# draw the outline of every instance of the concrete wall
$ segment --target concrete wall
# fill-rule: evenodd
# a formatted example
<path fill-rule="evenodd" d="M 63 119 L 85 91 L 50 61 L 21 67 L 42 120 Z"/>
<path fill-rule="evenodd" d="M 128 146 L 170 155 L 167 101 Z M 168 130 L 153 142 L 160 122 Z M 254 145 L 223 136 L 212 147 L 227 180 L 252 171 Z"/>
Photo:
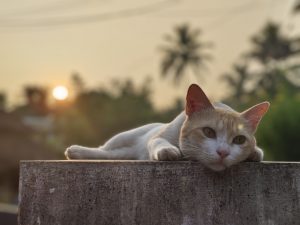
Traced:
<path fill-rule="evenodd" d="M 283 225 L 300 224 L 300 163 L 244 163 L 220 173 L 216 173 L 202 167 L 200 163 L 184 162 L 114 161 L 22 161 L 21 165 L 20 182 L 20 198 L 19 221 L 20 225 L 83 225 L 87 224 L 128 225 L 140 224 L 145 225 L 165 225 L 169 224 L 182 225 L 257 225 Z"/>

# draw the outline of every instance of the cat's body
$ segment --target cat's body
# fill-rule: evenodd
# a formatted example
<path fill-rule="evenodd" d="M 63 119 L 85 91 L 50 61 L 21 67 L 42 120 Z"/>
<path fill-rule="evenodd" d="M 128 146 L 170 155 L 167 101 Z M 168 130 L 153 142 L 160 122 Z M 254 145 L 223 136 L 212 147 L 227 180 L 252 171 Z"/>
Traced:
<path fill-rule="evenodd" d="M 135 160 L 150 160 L 157 159 L 148 147 L 149 141 L 158 135 L 174 122 L 178 124 L 175 129 L 171 130 L 168 140 L 173 146 L 179 147 L 179 134 L 178 129 L 183 122 L 184 118 L 184 114 L 180 114 L 176 119 L 169 124 L 157 123 L 148 124 L 131 130 L 120 133 L 116 135 L 106 142 L 104 145 L 94 149 L 92 148 L 87 148 L 79 146 L 72 146 L 68 148 L 68 150 L 72 148 L 71 155 L 67 154 L 68 158 L 76 158 L 80 159 L 84 158 L 89 159 L 112 159 Z M 80 149 L 83 148 L 86 150 L 91 149 L 91 151 L 87 151 L 81 152 L 81 150 L 76 151 L 72 149 Z M 83 157 L 82 152 L 84 155 Z"/>
<path fill-rule="evenodd" d="M 263 103 L 241 114 L 235 111 L 228 106 L 220 103 L 212 105 L 199 87 L 195 85 L 191 85 L 187 97 L 187 103 L 186 110 L 177 116 L 174 120 L 167 124 L 159 123 L 150 124 L 118 134 L 107 141 L 104 145 L 97 148 L 91 148 L 75 145 L 68 148 L 65 153 L 68 159 L 109 159 L 132 160 L 189 160 L 200 161 L 206 166 L 217 171 L 222 170 L 232 165 L 245 160 L 261 161 L 263 157 L 263 152 L 256 146 L 256 142 L 253 134 L 260 119 L 266 111 L 268 107 L 268 103 Z M 258 114 L 253 117 L 252 111 Z M 245 139 L 244 143 L 240 142 Z M 248 122 L 252 119 L 254 121 Z"/>

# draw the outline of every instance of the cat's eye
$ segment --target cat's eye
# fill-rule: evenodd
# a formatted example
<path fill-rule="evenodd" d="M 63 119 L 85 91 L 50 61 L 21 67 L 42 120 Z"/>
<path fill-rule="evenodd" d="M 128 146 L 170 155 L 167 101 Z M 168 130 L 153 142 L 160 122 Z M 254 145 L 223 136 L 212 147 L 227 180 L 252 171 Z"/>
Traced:
<path fill-rule="evenodd" d="M 232 142 L 234 144 L 241 145 L 245 143 L 246 139 L 246 137 L 242 135 L 239 135 L 235 137 Z"/>
<path fill-rule="evenodd" d="M 202 130 L 205 136 L 209 138 L 216 138 L 216 133 L 212 128 L 208 127 L 204 127 Z"/>

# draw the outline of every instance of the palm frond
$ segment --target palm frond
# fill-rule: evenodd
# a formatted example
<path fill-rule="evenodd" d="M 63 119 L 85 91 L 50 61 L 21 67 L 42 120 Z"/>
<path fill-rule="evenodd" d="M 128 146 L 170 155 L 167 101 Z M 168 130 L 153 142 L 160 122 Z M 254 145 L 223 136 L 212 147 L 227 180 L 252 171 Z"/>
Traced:
<path fill-rule="evenodd" d="M 234 75 L 228 74 L 227 73 L 222 75 L 221 75 L 220 79 L 225 81 L 228 85 L 232 87 L 236 87 L 237 83 L 233 76 Z"/>
<path fill-rule="evenodd" d="M 165 35 L 164 39 L 167 41 L 167 45 L 161 46 L 160 51 L 164 53 L 162 62 L 161 63 L 161 73 L 164 78 L 168 74 L 173 75 L 174 82 L 178 83 L 184 75 L 188 67 L 192 67 L 190 68 L 193 69 L 194 73 L 198 75 L 198 71 L 205 68 L 205 62 L 210 60 L 211 58 L 210 54 L 203 52 L 203 50 L 211 46 L 211 43 L 202 42 L 198 39 L 201 32 L 199 29 L 191 29 L 188 24 L 183 24 L 174 28 L 174 32 L 173 36 L 169 35 Z"/>

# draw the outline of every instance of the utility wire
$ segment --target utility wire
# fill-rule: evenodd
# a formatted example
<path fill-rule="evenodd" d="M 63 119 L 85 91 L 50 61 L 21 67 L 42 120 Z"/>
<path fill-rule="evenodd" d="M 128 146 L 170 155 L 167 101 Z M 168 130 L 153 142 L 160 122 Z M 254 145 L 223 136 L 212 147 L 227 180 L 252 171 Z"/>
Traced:
<path fill-rule="evenodd" d="M 61 11 L 75 8 L 81 6 L 85 5 L 88 3 L 84 0 L 66 0 L 68 1 L 63 1 L 55 2 L 51 4 L 46 4 L 38 6 L 33 7 L 29 7 L 21 9 L 17 9 L 13 11 L 9 11 L 5 13 L 1 12 L 0 14 L 0 18 L 2 18 L 14 16 L 23 16 L 35 14 L 42 14 Z M 106 1 L 108 0 L 103 0 Z"/>
<path fill-rule="evenodd" d="M 44 18 L 36 18 L 35 20 L 31 19 L 26 20 L 0 19 L 0 27 L 5 28 L 16 27 L 14 28 L 35 27 L 56 26 L 65 25 L 78 24 L 98 22 L 113 20 L 124 18 L 126 18 L 143 15 L 159 11 L 173 4 L 178 2 L 180 0 L 166 0 L 154 3 L 143 6 L 133 8 L 125 9 L 113 12 L 103 13 L 81 16 L 60 16 Z"/>
<path fill-rule="evenodd" d="M 198 17 L 213 17 L 226 14 L 230 14 L 235 13 L 235 12 L 241 10 L 239 9 L 243 9 L 249 5 L 251 6 L 256 2 L 252 1 L 250 2 L 246 2 L 233 7 L 225 8 L 218 7 L 218 8 L 197 9 L 188 9 L 169 11 L 164 11 L 164 13 L 162 14 L 155 14 L 152 16 L 167 17 L 193 17 L 191 18 Z"/>
<path fill-rule="evenodd" d="M 206 26 L 205 30 L 209 30 L 211 31 L 229 22 L 233 19 L 234 19 L 236 15 L 246 13 L 255 10 L 256 8 L 259 4 L 256 3 L 250 0 L 251 1 L 244 3 L 246 4 L 239 5 L 226 12 L 223 14 L 218 18 L 211 23 L 210 23 Z"/>
<path fill-rule="evenodd" d="M 262 6 L 262 2 L 255 2 L 251 1 L 249 2 L 248 2 L 243 5 L 238 6 L 233 8 L 221 16 L 211 23 L 204 27 L 204 30 L 208 31 L 212 31 L 219 28 L 220 27 L 224 26 L 226 23 L 230 22 L 235 19 L 236 19 L 236 15 L 243 14 L 250 12 L 252 12 L 258 8 L 260 6 Z M 277 2 L 276 2 L 277 4 L 279 3 Z M 274 3 L 273 7 L 275 5 Z"/>

